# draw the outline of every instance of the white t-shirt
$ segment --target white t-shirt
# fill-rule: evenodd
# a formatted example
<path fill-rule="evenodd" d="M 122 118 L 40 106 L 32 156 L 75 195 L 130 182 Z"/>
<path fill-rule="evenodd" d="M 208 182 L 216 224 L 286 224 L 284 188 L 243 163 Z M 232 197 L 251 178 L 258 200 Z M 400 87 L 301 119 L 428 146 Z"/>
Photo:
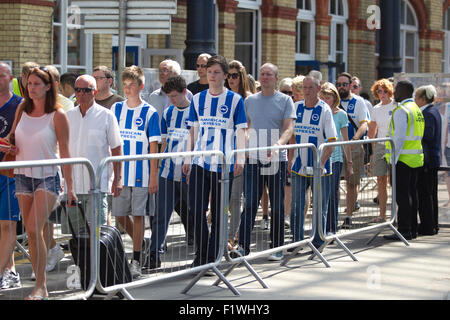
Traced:
<path fill-rule="evenodd" d="M 382 106 L 381 101 L 379 104 L 375 105 L 373 111 L 371 115 L 371 121 L 376 122 L 378 128 L 377 133 L 377 138 L 383 138 L 387 136 L 388 132 L 389 123 L 391 119 L 392 113 L 394 109 L 394 103 L 392 99 L 389 104 L 383 105 Z"/>
<path fill-rule="evenodd" d="M 122 145 L 122 141 L 118 124 L 113 113 L 109 110 L 96 103 L 94 103 L 87 111 L 83 118 L 79 106 L 78 106 L 66 112 L 70 125 L 70 133 L 69 148 L 71 157 L 83 157 L 89 159 L 96 171 L 102 159 L 111 156 L 110 150 Z M 89 174 L 85 166 L 79 165 L 73 165 L 73 183 L 75 193 L 81 194 L 85 194 L 89 193 L 90 187 L 90 181 Z M 112 181 L 112 163 L 109 168 L 104 170 L 101 180 L 101 192 L 110 192 Z"/>
<path fill-rule="evenodd" d="M 370 115 L 365 102 L 363 98 L 357 95 L 353 95 L 351 99 L 347 100 L 341 99 L 341 104 L 344 109 L 351 118 L 357 127 L 358 129 L 363 122 L 370 122 Z M 352 139 L 357 130 L 355 130 L 351 122 L 349 120 L 348 132 L 348 136 L 349 140 Z"/>

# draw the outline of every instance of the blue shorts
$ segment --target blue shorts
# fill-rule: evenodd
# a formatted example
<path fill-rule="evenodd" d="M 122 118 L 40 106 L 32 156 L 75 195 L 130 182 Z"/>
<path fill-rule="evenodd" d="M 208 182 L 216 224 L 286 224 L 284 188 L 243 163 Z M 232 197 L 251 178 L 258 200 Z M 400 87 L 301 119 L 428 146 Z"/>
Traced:
<path fill-rule="evenodd" d="M 6 177 L 7 176 L 0 175 L 0 220 L 13 221 L 20 221 L 20 211 L 16 195 L 15 186 L 15 179 Z"/>
<path fill-rule="evenodd" d="M 15 181 L 16 187 L 16 194 L 23 195 L 32 195 L 35 191 L 42 190 L 53 193 L 58 196 L 61 188 L 60 183 L 59 175 L 57 173 L 55 177 L 39 178 L 33 178 L 20 174 L 16 174 L 15 178 L 16 182 Z"/>

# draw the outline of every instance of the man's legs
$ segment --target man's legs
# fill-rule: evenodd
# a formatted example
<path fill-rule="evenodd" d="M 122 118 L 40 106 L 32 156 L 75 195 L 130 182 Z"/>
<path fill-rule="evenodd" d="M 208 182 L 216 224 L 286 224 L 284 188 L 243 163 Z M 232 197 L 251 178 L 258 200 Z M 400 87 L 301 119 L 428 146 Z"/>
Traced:
<path fill-rule="evenodd" d="M 208 208 L 210 189 L 210 175 L 209 171 L 205 170 L 201 167 L 197 165 L 193 165 L 191 169 L 189 187 L 189 203 L 190 213 L 194 218 L 194 224 L 196 251 L 196 256 L 192 266 L 199 266 L 207 263 L 207 259 L 208 239 L 209 233 L 206 216 L 206 212 Z"/>
<path fill-rule="evenodd" d="M 286 174 L 286 169 L 287 163 L 284 161 L 275 164 L 279 164 L 279 169 L 275 175 L 267 176 L 268 181 L 269 197 L 271 204 L 271 221 L 270 236 L 272 241 L 271 246 L 276 247 L 282 246 L 284 243 L 284 219 L 285 211 L 284 204 L 285 196 Z"/>
<path fill-rule="evenodd" d="M 239 245 L 245 250 L 245 254 L 249 254 L 251 239 L 251 233 L 253 229 L 257 211 L 262 194 L 263 186 L 263 180 L 259 173 L 259 169 L 257 164 L 251 164 L 247 163 L 244 169 L 244 195 L 245 201 L 244 208 L 241 217 L 239 232 Z"/>
<path fill-rule="evenodd" d="M 293 201 L 291 203 L 291 216 L 290 214 L 291 231 L 293 238 L 293 242 L 297 242 L 304 239 L 304 217 L 306 198 L 306 191 L 309 185 L 311 184 L 312 178 L 309 178 L 295 174 L 293 172 L 291 182 L 291 197 Z"/>

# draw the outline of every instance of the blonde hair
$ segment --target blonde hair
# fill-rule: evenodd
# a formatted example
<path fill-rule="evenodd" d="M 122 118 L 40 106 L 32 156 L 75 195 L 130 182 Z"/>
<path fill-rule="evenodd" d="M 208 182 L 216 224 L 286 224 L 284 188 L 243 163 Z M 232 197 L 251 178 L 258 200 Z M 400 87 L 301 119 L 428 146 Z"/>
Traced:
<path fill-rule="evenodd" d="M 416 89 L 415 93 L 415 97 L 420 97 L 424 98 L 427 103 L 433 103 L 437 95 L 437 91 L 435 87 L 431 84 L 429 85 L 422 86 Z"/>
<path fill-rule="evenodd" d="M 305 77 L 306 76 L 300 75 L 299 75 L 292 79 L 292 88 L 300 92 L 303 90 L 303 81 Z"/>
<path fill-rule="evenodd" d="M 340 98 L 339 93 L 337 89 L 333 84 L 329 82 L 325 82 L 321 87 L 320 93 L 318 94 L 323 95 L 323 94 L 327 95 L 330 95 L 334 97 L 334 102 L 332 106 L 329 107 L 334 108 L 340 105 Z"/>

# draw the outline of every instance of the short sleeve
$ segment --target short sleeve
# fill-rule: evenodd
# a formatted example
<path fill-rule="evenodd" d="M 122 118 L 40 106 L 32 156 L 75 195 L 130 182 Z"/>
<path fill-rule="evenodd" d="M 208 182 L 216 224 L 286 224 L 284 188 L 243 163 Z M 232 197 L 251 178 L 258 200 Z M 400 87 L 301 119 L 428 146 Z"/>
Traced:
<path fill-rule="evenodd" d="M 197 111 L 196 113 L 194 99 L 192 99 L 191 102 L 189 112 L 188 121 L 188 125 L 192 127 L 198 127 L 199 125 Z"/>
<path fill-rule="evenodd" d="M 122 145 L 122 138 L 121 138 L 119 126 L 115 116 L 111 113 L 107 113 L 109 114 L 108 121 L 108 131 L 107 136 L 109 145 L 111 149 L 117 148 L 118 147 Z"/>
<path fill-rule="evenodd" d="M 234 124 L 236 128 L 247 128 L 247 117 L 245 112 L 245 108 L 244 101 L 242 97 L 240 97 L 238 103 L 237 103 L 234 115 Z"/>
<path fill-rule="evenodd" d="M 161 140 L 160 126 L 159 121 L 159 117 L 157 112 L 153 112 L 149 120 L 147 131 L 148 139 L 149 137 L 149 142 L 151 142 L 155 141 L 160 142 Z"/>

